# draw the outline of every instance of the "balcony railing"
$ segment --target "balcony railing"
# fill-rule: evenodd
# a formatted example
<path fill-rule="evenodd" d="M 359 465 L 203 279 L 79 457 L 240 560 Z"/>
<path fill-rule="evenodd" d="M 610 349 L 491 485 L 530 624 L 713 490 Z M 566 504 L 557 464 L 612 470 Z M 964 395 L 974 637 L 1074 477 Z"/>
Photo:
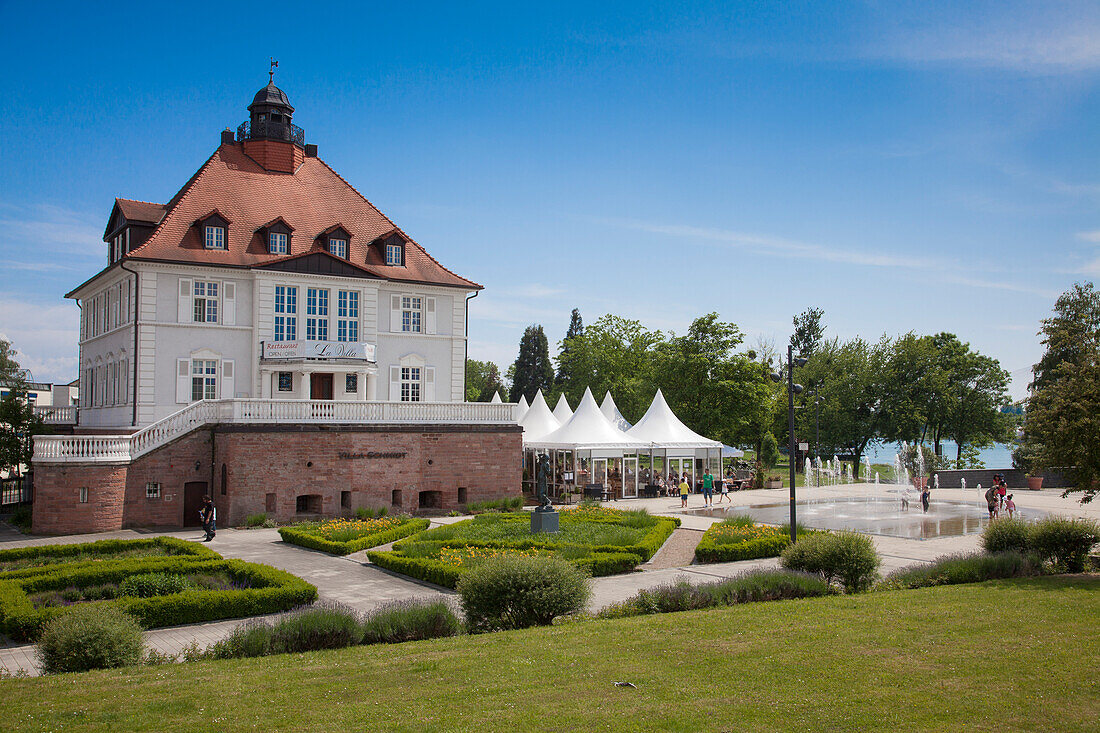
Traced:
<path fill-rule="evenodd" d="M 271 139 L 290 142 L 301 147 L 305 147 L 305 139 L 304 130 L 294 124 L 268 121 L 258 122 L 254 124 L 250 121 L 246 121 L 237 128 L 237 141 L 242 142 L 246 140 Z"/>
<path fill-rule="evenodd" d="M 46 425 L 76 425 L 78 418 L 78 408 L 75 406 L 34 406 L 34 414 L 42 420 Z"/>
<path fill-rule="evenodd" d="M 515 424 L 515 404 L 507 403 L 348 402 L 300 400 L 244 399 L 198 401 L 130 435 L 34 436 L 34 459 L 35 463 L 99 463 L 128 462 L 202 426 L 221 423 L 234 424 L 322 423 L 331 424 L 440 424 Z"/>

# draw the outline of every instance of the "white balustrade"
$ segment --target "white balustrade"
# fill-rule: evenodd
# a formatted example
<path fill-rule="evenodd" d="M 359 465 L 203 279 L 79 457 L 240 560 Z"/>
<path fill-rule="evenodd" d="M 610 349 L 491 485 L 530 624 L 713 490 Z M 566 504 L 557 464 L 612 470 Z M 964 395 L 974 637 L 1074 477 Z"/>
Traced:
<path fill-rule="evenodd" d="M 41 419 L 45 424 L 58 425 L 75 425 L 77 421 L 78 408 L 75 406 L 35 406 L 33 409 L 35 415 Z"/>
<path fill-rule="evenodd" d="M 514 424 L 515 404 L 505 403 L 348 402 L 316 400 L 236 399 L 198 401 L 130 435 L 105 436 L 93 435 L 58 436 L 34 436 L 34 461 L 41 463 L 92 463 L 130 461 L 202 426 L 222 423 L 252 424 L 304 423 L 351 424 L 403 423 L 492 424 Z"/>

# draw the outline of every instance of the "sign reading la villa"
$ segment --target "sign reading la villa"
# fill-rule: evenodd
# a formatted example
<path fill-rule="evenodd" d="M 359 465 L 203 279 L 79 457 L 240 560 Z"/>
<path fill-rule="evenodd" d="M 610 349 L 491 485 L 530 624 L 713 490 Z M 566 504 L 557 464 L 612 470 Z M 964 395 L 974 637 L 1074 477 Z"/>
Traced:
<path fill-rule="evenodd" d="M 262 359 L 267 360 L 315 359 L 354 359 L 375 362 L 375 345 L 370 343 L 356 342 L 296 341 L 282 341 L 272 342 L 262 341 Z"/>

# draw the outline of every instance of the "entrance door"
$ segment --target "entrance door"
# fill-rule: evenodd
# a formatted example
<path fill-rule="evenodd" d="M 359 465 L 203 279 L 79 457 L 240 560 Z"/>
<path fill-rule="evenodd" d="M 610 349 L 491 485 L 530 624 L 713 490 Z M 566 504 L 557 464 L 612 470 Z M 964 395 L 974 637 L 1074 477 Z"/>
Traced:
<path fill-rule="evenodd" d="M 638 461 L 637 457 L 629 456 L 623 458 L 623 475 L 622 496 L 625 498 L 636 498 L 638 494 L 638 475 L 637 471 Z"/>
<path fill-rule="evenodd" d="M 592 459 L 592 473 L 590 483 L 599 484 L 606 489 L 608 484 L 607 469 L 607 459 Z"/>
<path fill-rule="evenodd" d="M 311 387 L 310 394 L 312 400 L 332 400 L 334 379 L 332 373 L 311 373 Z"/>
<path fill-rule="evenodd" d="M 203 506 L 203 498 L 209 494 L 207 482 L 188 482 L 184 484 L 183 521 L 183 526 L 201 526 L 200 512 Z"/>

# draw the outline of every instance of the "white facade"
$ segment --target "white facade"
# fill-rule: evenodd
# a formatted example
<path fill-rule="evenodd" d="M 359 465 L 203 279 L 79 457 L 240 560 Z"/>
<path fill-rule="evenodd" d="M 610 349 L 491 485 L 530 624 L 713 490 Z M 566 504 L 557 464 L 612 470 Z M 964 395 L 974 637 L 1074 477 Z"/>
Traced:
<path fill-rule="evenodd" d="M 99 275 L 73 292 L 81 307 L 80 356 L 81 427 L 142 427 L 163 418 L 198 399 L 264 398 L 462 402 L 463 398 L 465 349 L 465 288 L 393 282 L 378 278 L 126 260 Z M 263 342 L 296 341 L 373 344 L 375 361 L 359 358 L 263 360 Z"/>

